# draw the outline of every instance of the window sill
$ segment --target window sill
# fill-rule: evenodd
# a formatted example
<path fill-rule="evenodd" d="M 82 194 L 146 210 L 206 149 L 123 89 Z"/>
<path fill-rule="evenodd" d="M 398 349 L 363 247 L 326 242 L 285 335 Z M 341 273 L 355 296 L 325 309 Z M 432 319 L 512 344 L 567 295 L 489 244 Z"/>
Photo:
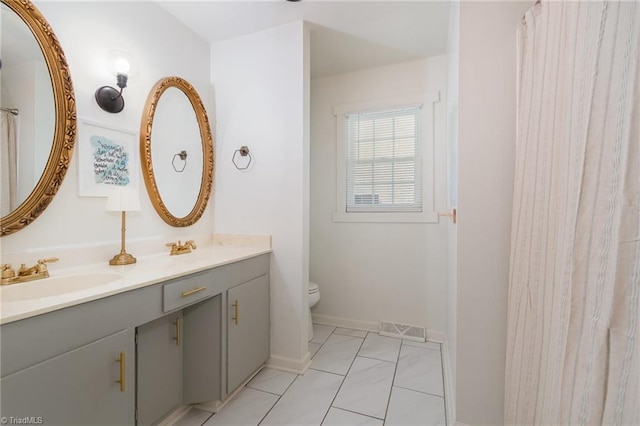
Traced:
<path fill-rule="evenodd" d="M 358 213 L 352 212 L 348 213 L 342 212 L 333 213 L 333 222 L 351 222 L 374 223 L 438 223 L 439 219 L 436 212 L 420 212 L 413 213 L 409 212 L 387 213 L 383 212 L 377 213 Z"/>

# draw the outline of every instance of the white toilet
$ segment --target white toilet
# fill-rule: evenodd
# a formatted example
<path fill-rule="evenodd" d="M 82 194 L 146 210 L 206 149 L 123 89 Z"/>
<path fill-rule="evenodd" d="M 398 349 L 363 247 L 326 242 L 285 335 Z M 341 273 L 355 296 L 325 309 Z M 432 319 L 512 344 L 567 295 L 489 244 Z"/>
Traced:
<path fill-rule="evenodd" d="M 312 340 L 314 336 L 313 327 L 311 313 L 311 309 L 320 299 L 319 286 L 315 283 L 309 281 L 308 286 L 308 293 L 309 291 L 308 298 L 309 305 L 308 332 L 308 340 Z"/>

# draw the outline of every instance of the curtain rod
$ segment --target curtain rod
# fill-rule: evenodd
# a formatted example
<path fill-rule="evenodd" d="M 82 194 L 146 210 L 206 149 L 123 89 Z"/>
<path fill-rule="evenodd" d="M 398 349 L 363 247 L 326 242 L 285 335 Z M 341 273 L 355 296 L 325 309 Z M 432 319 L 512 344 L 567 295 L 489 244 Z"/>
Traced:
<path fill-rule="evenodd" d="M 10 108 L 0 107 L 0 111 L 3 111 L 8 112 L 14 115 L 19 115 L 19 110 L 16 108 Z"/>

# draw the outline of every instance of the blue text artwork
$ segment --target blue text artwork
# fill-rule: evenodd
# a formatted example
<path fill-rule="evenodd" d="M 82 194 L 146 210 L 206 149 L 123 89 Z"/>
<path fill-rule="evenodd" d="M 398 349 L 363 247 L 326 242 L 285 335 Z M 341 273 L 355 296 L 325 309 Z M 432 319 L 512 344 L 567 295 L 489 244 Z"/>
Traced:
<path fill-rule="evenodd" d="M 93 148 L 93 165 L 95 181 L 97 183 L 112 185 L 127 186 L 130 182 L 129 161 L 130 155 L 123 146 L 110 140 L 103 136 L 95 135 L 90 138 L 91 145 Z"/>

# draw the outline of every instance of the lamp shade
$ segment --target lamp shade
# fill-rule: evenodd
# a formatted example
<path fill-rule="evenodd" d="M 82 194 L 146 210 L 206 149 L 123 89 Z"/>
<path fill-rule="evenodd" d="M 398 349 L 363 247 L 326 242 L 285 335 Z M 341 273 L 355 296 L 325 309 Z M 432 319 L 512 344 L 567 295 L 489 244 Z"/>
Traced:
<path fill-rule="evenodd" d="M 141 209 L 138 192 L 136 188 L 115 186 L 108 189 L 106 211 L 140 211 Z"/>

